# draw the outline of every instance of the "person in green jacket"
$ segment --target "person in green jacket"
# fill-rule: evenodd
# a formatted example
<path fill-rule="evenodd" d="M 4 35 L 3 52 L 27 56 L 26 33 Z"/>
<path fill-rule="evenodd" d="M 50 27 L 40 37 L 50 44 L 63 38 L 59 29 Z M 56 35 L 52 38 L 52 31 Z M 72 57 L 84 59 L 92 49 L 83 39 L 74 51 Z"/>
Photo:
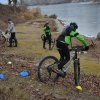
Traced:
<path fill-rule="evenodd" d="M 51 28 L 49 27 L 49 23 L 47 21 L 45 25 L 44 24 L 43 33 L 44 37 L 43 42 L 43 48 L 46 49 L 45 45 L 47 40 L 49 43 L 49 51 L 51 48 Z"/>
<path fill-rule="evenodd" d="M 60 56 L 60 60 L 58 64 L 58 70 L 63 70 L 63 66 L 70 60 L 70 54 L 68 46 L 71 42 L 71 38 L 74 37 L 75 37 L 80 41 L 82 42 L 85 47 L 85 50 L 88 50 L 89 49 L 89 45 L 85 39 L 78 33 L 77 34 L 76 29 L 78 29 L 78 25 L 74 22 L 73 22 L 71 23 L 70 24 L 70 25 L 64 28 L 64 29 L 60 35 L 58 37 L 56 41 L 56 45 L 58 49 Z"/>

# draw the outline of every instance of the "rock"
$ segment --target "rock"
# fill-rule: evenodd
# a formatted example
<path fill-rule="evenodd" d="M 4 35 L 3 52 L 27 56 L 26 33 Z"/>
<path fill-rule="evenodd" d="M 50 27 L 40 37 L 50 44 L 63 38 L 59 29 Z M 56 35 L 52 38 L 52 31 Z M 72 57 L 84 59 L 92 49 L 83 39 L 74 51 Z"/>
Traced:
<path fill-rule="evenodd" d="M 97 35 L 97 40 L 100 40 L 100 31 Z"/>

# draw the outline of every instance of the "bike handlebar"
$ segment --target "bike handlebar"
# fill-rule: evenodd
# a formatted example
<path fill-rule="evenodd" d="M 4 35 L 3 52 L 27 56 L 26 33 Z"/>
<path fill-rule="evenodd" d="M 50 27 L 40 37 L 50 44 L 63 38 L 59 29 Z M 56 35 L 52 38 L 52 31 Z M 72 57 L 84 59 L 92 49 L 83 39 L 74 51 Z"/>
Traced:
<path fill-rule="evenodd" d="M 74 46 L 69 50 L 72 51 L 77 51 L 77 52 L 81 51 L 85 51 L 85 46 Z"/>
<path fill-rule="evenodd" d="M 68 50 L 72 51 L 81 52 L 79 51 L 83 52 L 81 51 L 87 51 L 85 46 L 81 45 L 83 46 L 74 46 L 70 49 Z M 91 40 L 92 43 L 88 45 L 89 47 L 90 49 L 90 47 L 95 48 L 95 46 L 96 44 Z"/>

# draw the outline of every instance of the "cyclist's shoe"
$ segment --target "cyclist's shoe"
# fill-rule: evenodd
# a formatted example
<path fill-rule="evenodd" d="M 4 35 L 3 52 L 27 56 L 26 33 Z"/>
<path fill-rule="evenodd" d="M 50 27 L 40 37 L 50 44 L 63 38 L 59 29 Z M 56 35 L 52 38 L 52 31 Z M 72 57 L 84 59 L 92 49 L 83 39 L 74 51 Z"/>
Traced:
<path fill-rule="evenodd" d="M 82 91 L 82 88 L 79 84 L 77 87 L 76 85 L 76 89 Z"/>
<path fill-rule="evenodd" d="M 46 48 L 43 44 L 43 48 L 46 49 Z"/>
<path fill-rule="evenodd" d="M 52 50 L 50 47 L 49 50 Z"/>
<path fill-rule="evenodd" d="M 50 76 L 51 76 L 52 68 L 51 67 L 47 67 L 47 68 L 49 75 Z"/>
<path fill-rule="evenodd" d="M 49 46 L 49 50 L 52 50 L 51 46 Z"/>
<path fill-rule="evenodd" d="M 7 47 L 12 47 L 12 45 L 10 45 Z"/>
<path fill-rule="evenodd" d="M 17 47 L 17 45 L 13 46 L 16 47 Z"/>
<path fill-rule="evenodd" d="M 66 74 L 67 73 L 60 69 L 57 69 L 57 74 L 62 77 L 65 78 Z"/>

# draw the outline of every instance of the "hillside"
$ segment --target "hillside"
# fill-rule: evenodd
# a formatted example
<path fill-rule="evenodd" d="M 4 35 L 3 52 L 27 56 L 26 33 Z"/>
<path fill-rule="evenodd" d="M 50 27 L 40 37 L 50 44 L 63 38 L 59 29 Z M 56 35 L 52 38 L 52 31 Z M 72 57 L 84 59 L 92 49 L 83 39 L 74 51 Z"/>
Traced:
<path fill-rule="evenodd" d="M 73 64 L 72 64 L 70 69 L 67 74 L 66 78 L 60 78 L 55 84 L 52 80 L 52 79 L 45 84 L 39 81 L 38 77 L 37 76 L 37 69 L 38 65 L 40 62 L 45 56 L 52 55 L 58 58 L 59 60 L 59 54 L 56 47 L 53 48 L 53 50 L 48 50 L 48 45 L 46 45 L 47 49 L 44 50 L 42 47 L 42 41 L 41 39 L 42 29 L 45 23 L 45 22 L 49 21 L 50 27 L 57 28 L 61 28 L 62 24 L 59 22 L 53 19 L 49 18 L 45 18 L 41 17 L 40 11 L 35 9 L 30 12 L 25 8 L 16 8 L 16 12 L 14 12 L 12 7 L 8 6 L 0 5 L 0 13 L 1 11 L 0 18 L 0 28 L 5 28 L 7 21 L 8 16 L 11 16 L 16 24 L 16 32 L 17 32 L 16 36 L 18 40 L 18 47 L 7 47 L 8 43 L 7 42 L 1 46 L 0 47 L 0 74 L 4 74 L 5 75 L 5 79 L 0 78 L 0 100 L 100 100 L 100 45 L 100 41 L 96 40 L 94 40 L 96 44 L 96 46 L 94 49 L 92 48 L 85 54 L 80 55 L 81 73 L 81 85 L 83 89 L 83 91 L 79 91 L 75 88 L 74 79 L 73 68 Z M 20 74 L 21 71 L 28 71 L 30 76 L 26 77 L 21 77 Z M 52 38 L 56 39 L 59 34 L 58 32 L 52 30 Z M 11 60 L 12 64 L 12 65 L 7 63 Z M 74 43 L 76 44 L 78 43 L 75 39 Z M 87 40 L 91 40 L 89 37 Z"/>
<path fill-rule="evenodd" d="M 29 20 L 37 18 L 42 16 L 41 13 L 40 9 L 37 8 L 32 10 L 33 11 L 29 11 L 26 7 L 19 7 L 21 6 L 17 7 L 16 6 L 16 10 L 14 10 L 13 6 L 4 5 L 0 4 L 0 29 L 3 30 L 7 27 L 7 21 L 10 16 L 13 20 L 16 26 L 17 23 L 21 23 L 26 21 Z"/>
<path fill-rule="evenodd" d="M 46 45 L 47 49 L 44 50 L 42 47 L 42 42 L 40 37 L 42 31 L 41 31 L 43 24 L 44 26 L 45 21 L 49 20 L 50 26 L 54 26 L 53 21 L 50 19 L 45 19 L 41 18 L 43 19 L 33 20 L 19 24 L 18 23 L 15 30 L 21 32 L 15 35 L 17 35 L 18 42 L 18 46 L 16 49 L 15 47 L 9 48 L 5 43 L 5 47 L 1 52 L 1 47 L 0 50 L 0 73 L 4 73 L 8 79 L 4 80 L 0 80 L 0 100 L 100 100 L 100 61 L 96 56 L 94 52 L 95 51 L 97 54 L 97 50 L 99 50 L 100 45 L 99 47 L 100 42 L 99 41 L 95 41 L 99 43 L 96 47 L 96 51 L 95 49 L 91 50 L 87 54 L 81 55 L 80 59 L 81 69 L 81 85 L 84 91 L 80 92 L 75 88 L 74 82 L 73 65 L 71 65 L 71 67 L 68 71 L 66 78 L 63 79 L 61 78 L 54 84 L 52 80 L 51 80 L 46 84 L 43 83 L 38 80 L 37 75 L 37 68 L 40 61 L 46 56 L 51 55 L 55 56 L 59 59 L 59 54 L 56 49 L 56 47 L 52 50 L 48 50 L 48 45 Z M 25 70 L 26 70 L 30 73 L 28 77 L 23 77 L 19 76 L 19 72 Z M 52 32 L 52 36 L 56 38 L 58 34 L 57 32 Z M 6 63 L 10 60 L 13 64 L 13 68 L 9 65 Z M 97 57 L 99 55 L 100 55 L 98 51 Z M 92 56 L 91 54 L 92 51 Z"/>

